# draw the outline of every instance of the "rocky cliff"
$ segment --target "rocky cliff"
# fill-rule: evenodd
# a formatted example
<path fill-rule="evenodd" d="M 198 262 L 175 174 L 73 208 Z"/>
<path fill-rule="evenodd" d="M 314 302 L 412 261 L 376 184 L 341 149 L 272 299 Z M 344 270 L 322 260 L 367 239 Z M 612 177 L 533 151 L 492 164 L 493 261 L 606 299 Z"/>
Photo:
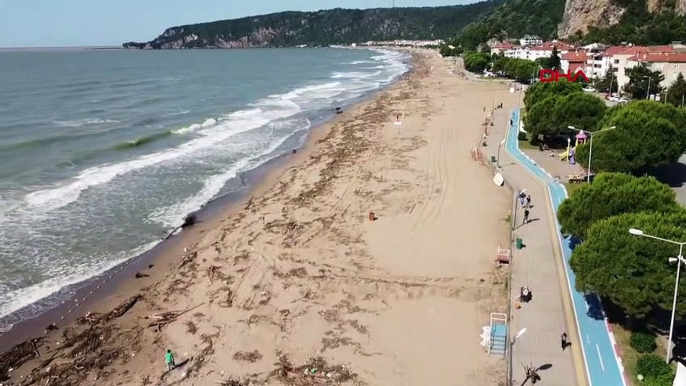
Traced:
<path fill-rule="evenodd" d="M 123 48 L 154 49 L 211 48 L 285 47 L 302 45 L 319 46 L 400 39 L 423 40 L 443 39 L 456 32 L 488 10 L 501 4 L 506 0 L 490 0 L 467 5 L 440 7 L 404 8 L 386 8 L 359 10 L 345 9 L 337 9 L 314 12 L 287 12 L 169 28 L 154 40 L 141 43 L 131 42 L 123 44 Z"/>
<path fill-rule="evenodd" d="M 563 20 L 558 29 L 558 36 L 562 38 L 567 38 L 579 33 L 584 34 L 592 27 L 602 29 L 618 24 L 622 19 L 625 13 L 631 9 L 635 14 L 637 10 L 644 10 L 651 14 L 657 14 L 661 12 L 672 12 L 678 15 L 684 15 L 686 12 L 686 0 L 566 0 L 566 2 Z"/>

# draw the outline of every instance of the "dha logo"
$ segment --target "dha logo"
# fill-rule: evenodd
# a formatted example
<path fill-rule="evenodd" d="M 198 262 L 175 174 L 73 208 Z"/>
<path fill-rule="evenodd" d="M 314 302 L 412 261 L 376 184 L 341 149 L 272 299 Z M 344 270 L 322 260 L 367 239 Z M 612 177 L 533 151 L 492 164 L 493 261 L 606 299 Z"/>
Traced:
<path fill-rule="evenodd" d="M 541 69 L 539 73 L 539 82 L 558 82 L 562 79 L 565 79 L 570 82 L 576 82 L 580 76 L 587 84 L 589 80 L 581 68 L 572 74 L 568 73 L 567 74 L 561 73 L 557 70 L 545 69 Z"/>

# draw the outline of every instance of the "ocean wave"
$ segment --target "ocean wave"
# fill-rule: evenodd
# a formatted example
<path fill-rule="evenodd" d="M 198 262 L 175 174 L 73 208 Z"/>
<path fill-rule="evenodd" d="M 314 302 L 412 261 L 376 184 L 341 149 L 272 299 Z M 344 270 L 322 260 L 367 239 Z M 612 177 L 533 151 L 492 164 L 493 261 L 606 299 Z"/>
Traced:
<path fill-rule="evenodd" d="M 147 217 L 151 220 L 157 222 L 168 228 L 173 228 L 179 226 L 183 221 L 185 215 L 192 212 L 196 211 L 219 194 L 228 181 L 247 171 L 255 169 L 271 159 L 272 158 L 263 158 L 272 153 L 281 146 L 294 134 L 310 128 L 312 123 L 307 118 L 303 123 L 299 120 L 280 122 L 281 126 L 296 126 L 299 128 L 291 132 L 290 134 L 270 143 L 265 149 L 249 157 L 242 158 L 226 171 L 222 173 L 208 177 L 203 183 L 202 189 L 196 194 L 188 198 L 177 204 L 167 207 L 158 209 Z M 274 134 L 274 123 L 269 138 Z"/>
<path fill-rule="evenodd" d="M 170 132 L 173 134 L 186 134 L 191 133 L 203 128 L 207 128 L 213 126 L 217 124 L 217 120 L 213 118 L 210 118 L 206 120 L 201 124 L 193 124 L 187 127 L 183 127 L 179 129 L 173 130 Z"/>
<path fill-rule="evenodd" d="M 381 74 L 381 71 L 377 71 L 372 73 L 360 72 L 334 72 L 331 77 L 331 78 L 336 79 L 346 78 L 351 79 L 363 79 L 373 77 Z"/>
<path fill-rule="evenodd" d="M 83 192 L 91 187 L 107 183 L 119 176 L 142 169 L 167 162 L 172 162 L 181 158 L 190 156 L 197 152 L 212 148 L 238 134 L 261 127 L 273 120 L 291 116 L 299 112 L 300 108 L 294 103 L 286 101 L 266 101 L 259 104 L 266 109 L 253 109 L 253 113 L 249 114 L 238 112 L 230 115 L 215 127 L 201 128 L 197 133 L 202 135 L 177 147 L 142 156 L 115 164 L 93 167 L 82 172 L 71 181 L 56 187 L 31 193 L 24 198 L 30 208 L 45 211 L 55 210 L 75 202 Z"/>
<path fill-rule="evenodd" d="M 4 300 L 0 305 L 0 328 L 9 329 L 11 325 L 35 317 L 47 309 L 56 306 L 72 294 L 67 294 L 61 299 L 55 299 L 55 304 L 47 304 L 43 307 L 36 309 L 32 309 L 27 312 L 23 312 L 8 323 L 7 316 L 23 309 L 41 300 L 56 294 L 65 287 L 71 286 L 92 278 L 115 267 L 120 264 L 153 248 L 160 241 L 154 241 L 128 252 L 124 252 L 122 257 L 91 266 L 72 267 L 75 271 L 67 276 L 59 275 L 34 285 L 11 291 L 5 293 L 2 298 Z"/>
<path fill-rule="evenodd" d="M 102 136 L 110 130 L 104 130 L 106 131 L 71 134 L 66 134 L 28 140 L 7 145 L 0 146 L 0 150 L 4 151 L 25 149 L 55 144 L 55 143 L 73 141 L 79 139 L 97 136 Z"/>
<path fill-rule="evenodd" d="M 53 125 L 54 124 L 60 127 L 79 127 L 97 125 L 101 124 L 120 123 L 120 121 L 107 119 L 93 118 L 86 118 L 84 119 L 75 120 L 69 121 L 53 121 Z"/>
<path fill-rule="evenodd" d="M 137 147 L 167 135 L 193 133 L 197 136 L 189 141 L 176 147 L 113 164 L 94 167 L 84 170 L 70 181 L 26 195 L 25 200 L 29 208 L 48 211 L 63 207 L 77 201 L 82 192 L 92 187 L 107 183 L 119 176 L 163 163 L 174 162 L 185 157 L 217 147 L 220 143 L 238 134 L 259 128 L 275 120 L 289 117 L 298 113 L 304 108 L 320 108 L 327 104 L 331 104 L 332 99 L 342 94 L 349 98 L 353 98 L 371 89 L 379 84 L 365 79 L 380 75 L 381 71 L 370 73 L 354 72 L 334 73 L 333 76 L 339 76 L 342 80 L 349 79 L 353 80 L 352 84 L 347 81 L 337 81 L 300 87 L 284 94 L 272 95 L 251 105 L 245 109 L 234 112 L 217 120 L 209 119 L 204 122 L 168 132 L 159 133 L 151 137 L 145 137 L 118 145 L 118 149 Z M 403 72 L 406 65 L 402 63 L 406 55 L 392 51 L 374 50 L 380 52 L 371 59 L 389 63 L 388 82 Z M 150 123 L 150 117 L 140 124 Z"/>
<path fill-rule="evenodd" d="M 127 150 L 132 148 L 136 148 L 151 143 L 155 141 L 169 136 L 175 133 L 170 130 L 168 130 L 146 136 L 141 137 L 134 140 L 128 141 L 123 142 L 118 144 L 113 147 L 114 150 Z"/>

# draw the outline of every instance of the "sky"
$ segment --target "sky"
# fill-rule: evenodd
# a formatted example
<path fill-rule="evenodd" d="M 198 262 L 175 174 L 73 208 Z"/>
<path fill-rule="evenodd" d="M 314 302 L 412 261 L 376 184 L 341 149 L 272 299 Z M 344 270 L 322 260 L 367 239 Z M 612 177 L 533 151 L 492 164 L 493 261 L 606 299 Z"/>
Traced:
<path fill-rule="evenodd" d="M 307 11 L 335 8 L 361 8 L 390 7 L 394 0 L 202 0 L 0 0 L 0 47 L 54 47 L 77 46 L 119 46 L 122 42 L 152 40 L 168 27 L 290 10 Z M 456 5 L 471 3 L 476 0 L 395 0 L 395 7 Z"/>

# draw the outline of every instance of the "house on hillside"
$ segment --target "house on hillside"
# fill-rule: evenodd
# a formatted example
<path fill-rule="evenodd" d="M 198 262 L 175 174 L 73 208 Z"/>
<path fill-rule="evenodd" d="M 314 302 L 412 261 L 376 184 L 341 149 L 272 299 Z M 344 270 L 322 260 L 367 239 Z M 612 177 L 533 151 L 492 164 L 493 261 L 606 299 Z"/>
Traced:
<path fill-rule="evenodd" d="M 516 48 L 513 44 L 504 42 L 499 42 L 490 47 L 490 51 L 491 55 L 495 54 L 499 55 L 509 50 L 512 50 Z"/>
<path fill-rule="evenodd" d="M 586 51 L 581 50 L 579 51 L 574 51 L 565 53 L 561 55 L 561 62 L 562 72 L 566 74 L 572 74 L 577 72 L 581 70 L 589 80 L 592 76 L 592 67 L 589 67 L 589 61 L 592 62 L 592 56 L 587 55 Z"/>
<path fill-rule="evenodd" d="M 532 46 L 539 45 L 543 43 L 543 40 L 539 37 L 535 35 L 526 35 L 520 39 L 520 45 L 523 46 Z"/>
<path fill-rule="evenodd" d="M 541 58 L 547 58 L 552 56 L 553 51 L 556 47 L 560 56 L 561 55 L 574 49 L 575 47 L 564 42 L 554 41 L 552 42 L 546 42 L 536 46 L 530 47 L 526 46 L 522 47 L 514 47 L 504 51 L 504 56 L 511 58 L 515 58 L 529 60 L 535 60 Z"/>

